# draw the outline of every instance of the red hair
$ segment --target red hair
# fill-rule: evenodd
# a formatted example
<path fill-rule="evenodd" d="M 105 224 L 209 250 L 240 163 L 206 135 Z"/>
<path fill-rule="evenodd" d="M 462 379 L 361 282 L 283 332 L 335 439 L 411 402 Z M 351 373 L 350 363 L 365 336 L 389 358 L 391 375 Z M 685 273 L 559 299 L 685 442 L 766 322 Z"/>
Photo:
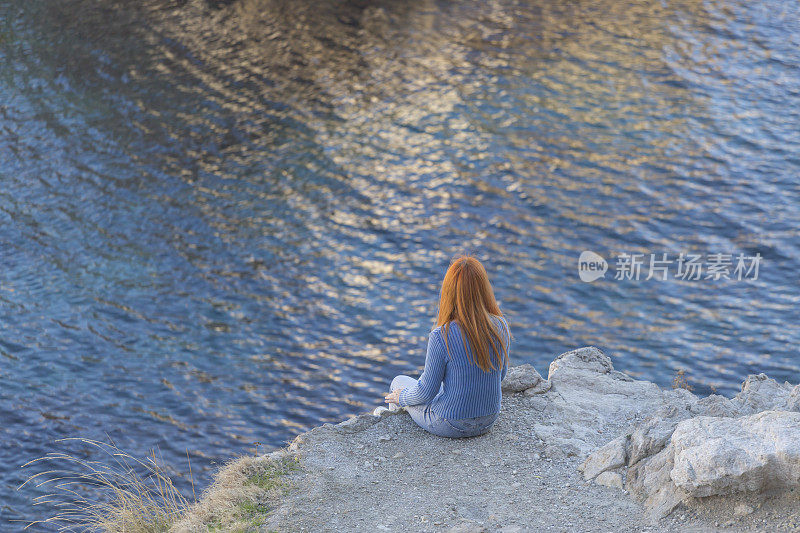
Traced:
<path fill-rule="evenodd" d="M 452 260 L 442 283 L 437 322 L 437 326 L 443 326 L 445 346 L 449 357 L 448 330 L 450 321 L 455 321 L 459 325 L 464 343 L 473 354 L 471 361 L 485 371 L 496 370 L 491 354 L 493 353 L 500 369 L 508 357 L 505 347 L 498 330 L 491 320 L 489 315 L 503 316 L 496 301 L 486 270 L 476 258 L 468 255 L 459 255 Z"/>

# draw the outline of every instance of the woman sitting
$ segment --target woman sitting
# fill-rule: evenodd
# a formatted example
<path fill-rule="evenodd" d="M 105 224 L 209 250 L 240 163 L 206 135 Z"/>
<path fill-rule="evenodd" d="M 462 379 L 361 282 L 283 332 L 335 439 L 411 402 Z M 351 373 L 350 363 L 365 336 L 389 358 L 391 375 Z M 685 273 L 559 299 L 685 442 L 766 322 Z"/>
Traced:
<path fill-rule="evenodd" d="M 418 426 L 434 434 L 445 437 L 468 437 L 482 434 L 489 430 L 497 418 L 501 408 L 501 382 L 507 373 L 510 338 L 509 327 L 498 306 L 485 269 L 475 257 L 459 255 L 451 264 L 444 278 L 441 289 L 437 325 L 429 334 L 424 371 L 418 380 L 405 375 L 394 377 L 385 400 L 391 407 L 404 406 Z"/>

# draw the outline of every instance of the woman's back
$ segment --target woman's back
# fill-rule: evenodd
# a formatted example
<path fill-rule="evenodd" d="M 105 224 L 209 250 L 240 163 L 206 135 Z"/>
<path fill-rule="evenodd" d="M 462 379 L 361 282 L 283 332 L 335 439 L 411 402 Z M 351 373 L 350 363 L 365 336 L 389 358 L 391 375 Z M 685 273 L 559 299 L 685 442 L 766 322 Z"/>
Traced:
<path fill-rule="evenodd" d="M 443 382 L 443 389 L 439 397 L 434 399 L 434 403 L 438 403 L 442 412 L 448 412 L 452 415 L 442 414 L 447 418 L 458 419 L 488 415 L 500 412 L 501 402 L 501 381 L 505 376 L 507 368 L 507 358 L 503 358 L 503 349 L 508 350 L 508 339 L 504 319 L 491 315 L 501 339 L 502 345 L 497 347 L 501 358 L 494 360 L 496 370 L 486 372 L 473 362 L 474 357 L 468 355 L 458 322 L 450 322 L 447 330 L 450 353 Z M 445 327 L 439 327 L 442 340 L 445 334 Z"/>
<path fill-rule="evenodd" d="M 450 264 L 442 282 L 436 326 L 429 335 L 424 371 L 418 380 L 405 375 L 395 376 L 384 400 L 391 405 L 396 404 L 406 408 L 414 421 L 429 432 L 442 436 L 453 437 L 475 436 L 489 430 L 501 409 L 501 382 L 507 373 L 510 332 L 496 300 L 485 267 L 473 256 L 457 256 Z"/>
<path fill-rule="evenodd" d="M 501 382 L 507 371 L 507 357 L 503 357 L 503 352 L 509 349 L 509 333 L 507 324 L 502 317 L 490 315 L 493 323 L 500 337 L 503 346 L 496 345 L 501 358 L 493 358 L 495 370 L 485 371 L 473 361 L 472 350 L 468 350 L 464 337 L 458 323 L 454 321 L 436 328 L 430 333 L 426 370 L 420 378 L 418 386 L 411 390 L 403 392 L 401 405 L 430 402 L 432 409 L 441 417 L 454 420 L 484 416 L 499 413 L 501 406 Z M 445 331 L 447 335 L 447 348 L 445 344 Z M 431 400 L 431 394 L 436 394 Z"/>

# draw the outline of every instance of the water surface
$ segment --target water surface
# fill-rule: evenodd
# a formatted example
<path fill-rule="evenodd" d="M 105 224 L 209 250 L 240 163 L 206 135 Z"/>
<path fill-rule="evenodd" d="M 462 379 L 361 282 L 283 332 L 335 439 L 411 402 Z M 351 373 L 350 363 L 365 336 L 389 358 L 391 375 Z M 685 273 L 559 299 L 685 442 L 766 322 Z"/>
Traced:
<path fill-rule="evenodd" d="M 42 489 L 15 490 L 26 475 L 18 466 L 55 448 L 61 437 L 109 438 L 139 457 L 157 446 L 185 491 L 188 449 L 198 489 L 206 486 L 217 463 L 238 454 L 279 447 L 305 429 L 374 408 L 394 374 L 419 372 L 436 307 L 438 285 L 453 253 L 473 252 L 486 264 L 515 337 L 511 359 L 534 364 L 541 373 L 557 354 L 580 345 L 596 345 L 611 355 L 617 368 L 667 387 L 683 367 L 697 393 L 734 393 L 747 373 L 765 372 L 779 380 L 800 381 L 798 314 L 800 147 L 800 6 L 774 0 L 518 2 L 383 2 L 193 1 L 0 0 L 0 440 L 0 522 L 44 517 L 50 511 L 29 503 Z M 576 265 L 583 249 L 603 253 L 760 253 L 763 258 L 758 281 L 579 281 Z"/>

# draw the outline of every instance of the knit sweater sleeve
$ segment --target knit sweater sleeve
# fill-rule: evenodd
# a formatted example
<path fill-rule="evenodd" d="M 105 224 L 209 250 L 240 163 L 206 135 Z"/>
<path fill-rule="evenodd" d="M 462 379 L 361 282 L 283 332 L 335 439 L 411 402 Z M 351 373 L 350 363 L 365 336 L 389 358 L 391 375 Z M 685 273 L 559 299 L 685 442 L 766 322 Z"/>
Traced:
<path fill-rule="evenodd" d="M 405 407 L 410 405 L 427 404 L 436 396 L 443 380 L 447 361 L 444 345 L 438 330 L 433 330 L 429 336 L 424 370 L 417 382 L 414 386 L 403 389 L 399 397 L 399 405 Z"/>

